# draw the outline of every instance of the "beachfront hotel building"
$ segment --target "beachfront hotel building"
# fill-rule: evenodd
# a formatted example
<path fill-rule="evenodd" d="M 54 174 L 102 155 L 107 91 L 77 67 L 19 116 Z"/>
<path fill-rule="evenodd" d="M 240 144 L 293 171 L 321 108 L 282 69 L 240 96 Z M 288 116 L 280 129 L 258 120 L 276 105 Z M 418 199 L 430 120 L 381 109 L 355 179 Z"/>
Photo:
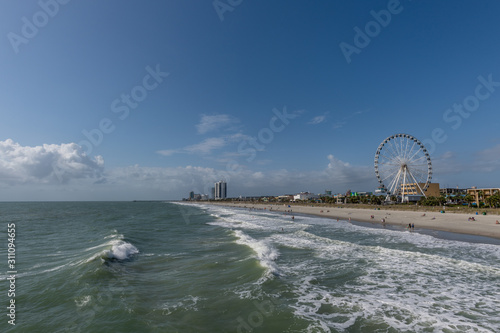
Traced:
<path fill-rule="evenodd" d="M 416 183 L 407 183 L 409 184 L 405 184 L 402 190 L 402 195 L 406 197 L 407 196 L 421 196 L 425 194 L 425 196 L 430 197 L 430 196 L 434 197 L 438 197 L 440 196 L 440 192 L 439 183 L 430 183 L 428 188 L 423 193 L 419 190 L 425 186 L 425 183 L 418 183 L 418 187 Z"/>
<path fill-rule="evenodd" d="M 479 208 L 480 201 L 484 202 L 486 199 L 498 193 L 500 193 L 500 188 L 478 188 L 472 187 L 474 188 L 467 189 L 467 194 L 473 196 L 475 199 L 476 204 Z"/>
<path fill-rule="evenodd" d="M 440 188 L 440 194 L 447 195 L 466 195 L 467 193 L 467 189 L 463 188 L 459 188 L 458 186 L 455 188 Z"/>
<path fill-rule="evenodd" d="M 219 200 L 226 199 L 227 197 L 227 184 L 225 181 L 221 180 L 221 181 L 215 183 L 214 190 L 215 188 L 215 194 L 214 196 L 215 200 Z"/>

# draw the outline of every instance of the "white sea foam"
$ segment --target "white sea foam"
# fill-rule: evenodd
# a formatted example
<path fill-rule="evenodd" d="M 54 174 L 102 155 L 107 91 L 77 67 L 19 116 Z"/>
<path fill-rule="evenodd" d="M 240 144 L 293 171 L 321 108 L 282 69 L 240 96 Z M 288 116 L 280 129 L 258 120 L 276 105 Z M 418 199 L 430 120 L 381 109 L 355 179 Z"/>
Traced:
<path fill-rule="evenodd" d="M 353 325 L 355 320 L 360 318 L 371 322 L 379 320 L 399 331 L 406 330 L 421 331 L 427 328 L 435 332 L 446 330 L 453 332 L 497 332 L 500 327 L 500 317 L 495 327 L 491 317 L 498 316 L 494 309 L 500 308 L 500 301 L 497 296 L 500 292 L 500 284 L 491 282 L 500 280 L 500 267 L 477 262 L 471 262 L 440 255 L 438 252 L 425 253 L 337 241 L 303 232 L 289 235 L 273 235 L 274 241 L 294 247 L 312 249 L 316 256 L 332 261 L 331 267 L 326 267 L 312 260 L 306 264 L 306 270 L 292 263 L 285 270 L 298 277 L 305 275 L 295 283 L 294 292 L 298 294 L 294 307 L 296 315 L 338 330 L 344 330 Z M 353 276 L 351 281 L 333 287 L 321 283 L 326 269 L 327 274 L 335 275 L 335 271 Z M 339 258 L 349 260 L 338 262 Z M 357 263 L 363 261 L 362 266 Z M 468 247 L 466 243 L 461 244 Z"/>
<path fill-rule="evenodd" d="M 128 259 L 133 255 L 139 253 L 139 250 L 133 245 L 124 241 L 119 240 L 121 241 L 117 241 L 113 244 L 111 249 L 107 251 L 107 254 L 108 258 L 112 259 L 123 260 Z"/>
<path fill-rule="evenodd" d="M 86 296 L 81 297 L 77 299 L 75 299 L 75 303 L 78 308 L 81 308 L 87 305 L 91 301 L 91 297 L 90 295 L 86 295 Z"/>
<path fill-rule="evenodd" d="M 85 249 L 86 252 L 98 249 L 102 250 L 94 254 L 86 260 L 82 260 L 75 263 L 77 265 L 84 263 L 88 263 L 100 258 L 103 260 L 109 259 L 122 260 L 130 259 L 134 254 L 138 254 L 139 250 L 132 244 L 125 241 L 123 235 L 117 233 L 115 229 L 112 235 L 104 237 L 104 239 L 110 239 L 103 244 L 102 244 Z"/>
<path fill-rule="evenodd" d="M 177 302 L 168 302 L 164 303 L 161 307 L 163 315 L 167 316 L 171 314 L 177 310 L 190 311 L 198 311 L 197 304 L 202 298 L 201 298 L 197 296 L 188 295 L 181 300 Z"/>
<path fill-rule="evenodd" d="M 210 225 L 214 225 L 229 228 L 234 228 L 261 231 L 281 231 L 290 232 L 307 229 L 309 225 L 296 220 L 292 220 L 290 216 L 281 215 L 277 213 L 268 213 L 261 211 L 246 211 L 215 206 L 206 206 L 212 216 L 217 218 L 217 221 L 207 223 Z"/>
<path fill-rule="evenodd" d="M 289 217 L 267 212 L 215 208 L 207 208 L 218 219 L 210 224 L 232 229 L 238 238 L 237 243 L 249 246 L 254 251 L 262 266 L 286 275 L 289 286 L 289 305 L 297 316 L 311 322 L 307 331 L 349 330 L 355 324 L 366 330 L 372 325 L 376 325 L 380 331 L 477 332 L 500 332 L 500 317 L 497 312 L 500 306 L 500 247 L 496 245 L 470 243 L 436 238 L 430 235 L 387 229 L 369 228 L 331 219 L 306 217 L 291 222 Z M 289 251 L 300 250 L 300 256 L 283 256 L 276 262 L 278 255 L 277 246 L 285 247 Z M 234 292 L 242 299 L 255 297 L 258 290 L 244 288 Z M 248 231 L 253 237 L 243 232 Z"/>
<path fill-rule="evenodd" d="M 263 267 L 267 268 L 270 273 L 277 275 L 279 275 L 279 271 L 275 261 L 279 256 L 278 250 L 272 246 L 270 242 L 266 240 L 257 240 L 251 237 L 240 230 L 233 230 L 234 234 L 238 239 L 236 243 L 248 246 L 255 252 L 260 263 Z"/>

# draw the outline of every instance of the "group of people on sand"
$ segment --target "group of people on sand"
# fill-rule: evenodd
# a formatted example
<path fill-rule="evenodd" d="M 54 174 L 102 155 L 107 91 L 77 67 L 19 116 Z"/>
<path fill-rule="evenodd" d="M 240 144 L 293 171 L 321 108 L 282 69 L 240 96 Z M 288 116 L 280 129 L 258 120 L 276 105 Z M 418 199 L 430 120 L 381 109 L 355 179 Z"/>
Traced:
<path fill-rule="evenodd" d="M 475 218 L 476 217 L 470 217 L 469 216 L 468 221 L 476 221 Z M 499 220 L 497 220 L 496 219 L 495 224 L 500 224 Z"/>

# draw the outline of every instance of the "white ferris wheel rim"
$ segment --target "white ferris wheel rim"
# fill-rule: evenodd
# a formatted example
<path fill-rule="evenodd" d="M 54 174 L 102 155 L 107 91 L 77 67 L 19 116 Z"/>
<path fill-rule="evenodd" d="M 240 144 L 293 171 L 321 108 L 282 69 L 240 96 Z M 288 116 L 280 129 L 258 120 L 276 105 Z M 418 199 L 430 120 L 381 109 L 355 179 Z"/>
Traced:
<path fill-rule="evenodd" d="M 394 195 L 400 193 L 404 193 L 403 188 L 408 184 L 416 184 L 414 189 L 418 188 L 425 197 L 425 192 L 429 186 L 432 178 L 432 165 L 429 153 L 421 141 L 411 135 L 399 133 L 390 136 L 381 142 L 377 150 L 374 163 L 376 176 L 379 184 L 384 186 L 387 190 L 388 195 Z"/>

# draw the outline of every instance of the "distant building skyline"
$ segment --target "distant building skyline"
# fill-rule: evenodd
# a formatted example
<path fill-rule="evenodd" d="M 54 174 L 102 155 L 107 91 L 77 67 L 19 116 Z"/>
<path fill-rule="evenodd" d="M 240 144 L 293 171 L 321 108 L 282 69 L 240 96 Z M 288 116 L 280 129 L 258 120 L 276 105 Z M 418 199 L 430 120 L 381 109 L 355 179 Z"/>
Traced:
<path fill-rule="evenodd" d="M 227 184 L 225 181 L 221 180 L 221 181 L 215 183 L 215 200 L 222 200 L 227 198 Z"/>

